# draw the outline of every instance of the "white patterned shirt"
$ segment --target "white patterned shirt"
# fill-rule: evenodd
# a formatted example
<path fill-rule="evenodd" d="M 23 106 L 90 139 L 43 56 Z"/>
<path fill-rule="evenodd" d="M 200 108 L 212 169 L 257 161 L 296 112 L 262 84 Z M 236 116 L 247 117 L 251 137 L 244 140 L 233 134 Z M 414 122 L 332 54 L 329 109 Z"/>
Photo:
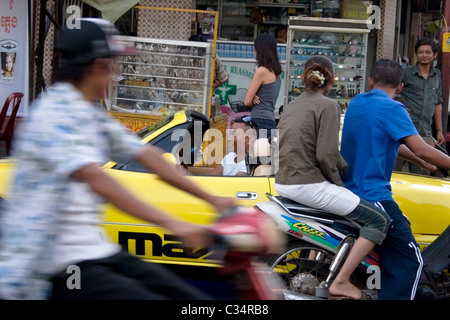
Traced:
<path fill-rule="evenodd" d="M 45 299 L 49 297 L 51 288 L 49 278 L 55 273 L 66 270 L 68 266 L 83 260 L 104 258 L 119 251 L 118 245 L 111 242 L 104 236 L 101 226 L 100 206 L 105 202 L 100 196 L 92 192 L 88 185 L 76 179 L 72 173 L 85 166 L 94 163 L 101 165 L 110 160 L 119 161 L 134 158 L 142 149 L 142 145 L 136 136 L 105 112 L 83 99 L 81 93 L 68 83 L 59 83 L 52 87 L 33 104 L 29 117 L 16 131 L 13 154 L 16 159 L 16 169 L 11 192 L 6 208 L 0 219 L 0 299 Z"/>
<path fill-rule="evenodd" d="M 225 176 L 234 176 L 238 174 L 239 173 L 247 173 L 247 169 L 246 165 L 245 160 L 239 161 L 241 162 L 236 162 L 236 160 L 237 154 L 234 152 L 230 152 L 225 156 L 221 162 L 221 164 L 223 167 L 223 173 L 221 173 Z"/>

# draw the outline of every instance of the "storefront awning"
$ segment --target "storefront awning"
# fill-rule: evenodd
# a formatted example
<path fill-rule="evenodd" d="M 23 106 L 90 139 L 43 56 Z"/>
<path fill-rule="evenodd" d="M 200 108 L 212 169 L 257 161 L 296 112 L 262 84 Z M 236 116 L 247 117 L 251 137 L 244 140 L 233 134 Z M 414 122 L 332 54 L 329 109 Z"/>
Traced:
<path fill-rule="evenodd" d="M 125 1 L 121 0 L 81 0 L 86 4 L 98 10 L 102 13 L 102 17 L 107 20 L 114 22 L 139 2 L 139 0 L 129 0 Z"/>

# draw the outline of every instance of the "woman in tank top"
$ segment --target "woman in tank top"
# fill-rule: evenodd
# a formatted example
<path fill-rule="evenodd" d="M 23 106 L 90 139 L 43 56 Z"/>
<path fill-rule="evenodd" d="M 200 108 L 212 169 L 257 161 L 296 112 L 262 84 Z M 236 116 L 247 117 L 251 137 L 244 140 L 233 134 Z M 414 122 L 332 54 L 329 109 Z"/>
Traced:
<path fill-rule="evenodd" d="M 258 126 L 258 138 L 270 137 L 273 136 L 272 131 L 276 129 L 276 125 L 274 113 L 276 103 L 279 93 L 281 85 L 281 74 L 282 70 L 277 51 L 277 44 L 276 40 L 272 35 L 266 34 L 261 34 L 254 40 L 254 51 L 257 62 L 257 67 L 247 92 L 244 102 L 246 106 L 251 107 L 251 116 Z"/>

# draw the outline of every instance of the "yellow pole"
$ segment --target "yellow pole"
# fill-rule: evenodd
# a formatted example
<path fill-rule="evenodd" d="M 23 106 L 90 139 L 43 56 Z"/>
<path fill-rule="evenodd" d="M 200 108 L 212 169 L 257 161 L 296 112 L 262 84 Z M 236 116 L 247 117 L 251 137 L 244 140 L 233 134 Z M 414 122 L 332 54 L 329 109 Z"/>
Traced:
<path fill-rule="evenodd" d="M 211 104 L 213 93 L 214 95 L 214 88 L 212 84 L 213 84 L 215 73 L 215 65 L 216 51 L 217 31 L 218 17 L 218 13 L 219 12 L 215 11 L 217 14 L 215 14 L 215 18 L 214 33 L 213 40 L 212 57 L 211 74 L 210 95 L 209 100 Z M 211 116 L 211 108 L 210 106 L 208 113 L 208 118 L 212 117 Z"/>
<path fill-rule="evenodd" d="M 210 84 L 208 108 L 208 113 L 207 115 L 209 119 L 211 116 L 211 107 L 212 97 L 214 93 L 213 80 L 214 82 L 215 68 L 216 47 L 217 35 L 217 29 L 219 14 L 217 11 L 199 10 L 193 9 L 171 8 L 160 7 L 140 6 L 136 6 L 133 8 L 139 9 L 152 10 L 169 11 L 184 12 L 191 13 L 195 13 L 214 14 L 215 18 L 214 32 L 213 41 L 212 56 L 212 60 L 210 78 Z"/>

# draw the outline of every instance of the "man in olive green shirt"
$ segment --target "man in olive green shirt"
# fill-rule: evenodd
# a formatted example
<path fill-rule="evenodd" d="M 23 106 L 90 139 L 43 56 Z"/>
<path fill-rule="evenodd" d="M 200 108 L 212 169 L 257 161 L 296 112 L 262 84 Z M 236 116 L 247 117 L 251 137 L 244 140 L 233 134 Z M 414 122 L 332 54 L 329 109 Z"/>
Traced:
<path fill-rule="evenodd" d="M 403 69 L 403 80 L 404 86 L 401 94 L 401 98 L 410 115 L 412 121 L 419 133 L 427 143 L 433 146 L 436 144 L 433 139 L 432 126 L 433 122 L 436 130 L 436 140 L 439 145 L 445 142 L 445 140 L 442 129 L 442 80 L 440 71 L 433 66 L 433 62 L 437 55 L 437 45 L 432 39 L 423 38 L 418 41 L 415 46 L 415 52 L 417 60 L 416 64 Z M 408 162 L 407 172 L 426 174 L 426 172 L 416 165 Z"/>

